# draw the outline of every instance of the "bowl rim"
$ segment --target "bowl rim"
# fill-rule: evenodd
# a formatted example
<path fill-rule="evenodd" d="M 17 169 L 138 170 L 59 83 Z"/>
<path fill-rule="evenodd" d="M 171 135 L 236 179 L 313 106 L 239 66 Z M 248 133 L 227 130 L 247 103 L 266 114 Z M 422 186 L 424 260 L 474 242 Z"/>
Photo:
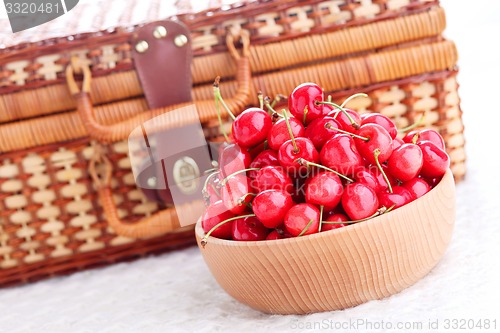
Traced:
<path fill-rule="evenodd" d="M 207 247 L 211 244 L 216 244 L 224 246 L 236 246 L 249 247 L 259 245 L 283 244 L 298 243 L 311 240 L 329 235 L 337 234 L 340 235 L 343 233 L 352 232 L 357 229 L 362 228 L 368 224 L 378 223 L 379 220 L 396 213 L 401 210 L 396 210 L 385 214 L 380 215 L 368 220 L 358 223 L 351 224 L 344 227 L 298 237 L 293 237 L 281 239 L 271 240 L 247 241 L 242 241 L 228 240 L 209 236 L 207 240 Z M 422 199 L 428 197 L 429 193 L 433 192 L 438 188 L 442 187 L 444 183 L 450 181 L 454 182 L 453 175 L 449 167 L 441 180 L 435 187 L 421 197 L 402 207 L 406 208 L 410 208 Z M 198 243 L 205 234 L 201 225 L 201 218 L 199 218 L 195 226 L 195 233 L 198 239 Z"/>

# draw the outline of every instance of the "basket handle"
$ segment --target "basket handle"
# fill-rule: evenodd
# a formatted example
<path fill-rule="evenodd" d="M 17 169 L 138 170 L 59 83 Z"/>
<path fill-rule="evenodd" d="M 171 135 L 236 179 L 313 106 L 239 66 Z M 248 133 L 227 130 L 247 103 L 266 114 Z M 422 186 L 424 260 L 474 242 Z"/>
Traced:
<path fill-rule="evenodd" d="M 112 164 L 108 158 L 104 154 L 101 146 L 98 144 L 94 146 L 94 153 L 90 159 L 89 168 L 89 173 L 97 189 L 98 197 L 101 203 L 104 215 L 109 225 L 117 235 L 133 238 L 147 238 L 156 237 L 176 230 L 181 227 L 175 208 L 169 208 L 159 211 L 148 217 L 144 218 L 138 222 L 134 223 L 127 223 L 121 220 L 119 216 L 116 204 L 114 200 L 111 185 L 112 169 Z M 203 207 L 203 200 L 199 200 L 176 207 L 187 214 L 182 217 L 195 222 L 199 217 L 199 208 Z"/>
<path fill-rule="evenodd" d="M 76 100 L 77 110 L 90 137 L 102 143 L 110 143 L 126 139 L 137 126 L 150 119 L 175 109 L 194 104 L 196 106 L 199 116 L 201 122 L 205 122 L 217 117 L 217 111 L 213 99 L 183 103 L 151 110 L 139 114 L 133 117 L 118 123 L 111 125 L 104 125 L 99 123 L 95 117 L 92 103 L 90 97 L 90 92 L 91 72 L 88 66 L 75 61 L 73 61 L 66 67 L 66 76 L 68 88 Z M 249 59 L 249 49 L 250 39 L 248 31 L 241 29 L 239 36 L 227 35 L 226 40 L 227 47 L 235 62 L 237 67 L 236 77 L 237 87 L 236 94 L 225 100 L 229 108 L 235 113 L 240 113 L 249 102 L 251 74 Z M 74 78 L 74 72 L 81 72 L 83 76 L 82 88 L 80 89 Z M 238 52 L 234 44 L 236 37 L 240 37 L 243 46 L 241 56 Z"/>

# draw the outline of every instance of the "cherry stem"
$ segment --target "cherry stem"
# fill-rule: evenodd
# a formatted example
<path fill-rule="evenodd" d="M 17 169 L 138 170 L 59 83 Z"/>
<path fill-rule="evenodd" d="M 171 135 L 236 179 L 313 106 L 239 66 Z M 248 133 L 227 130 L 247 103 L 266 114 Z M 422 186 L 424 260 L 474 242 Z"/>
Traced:
<path fill-rule="evenodd" d="M 369 220 L 373 218 L 387 213 L 391 211 L 396 205 L 396 203 L 389 208 L 387 208 L 384 206 L 380 208 L 372 215 L 368 217 L 362 219 L 356 220 L 346 221 L 338 222 L 334 222 L 326 221 L 322 223 L 326 224 L 351 224 L 355 223 L 362 222 Z"/>
<path fill-rule="evenodd" d="M 294 149 L 293 151 L 296 155 L 297 154 L 301 151 L 300 150 L 296 144 L 295 139 L 293 135 L 292 129 L 290 124 L 288 114 L 286 110 L 283 110 L 283 114 L 287 127 Z"/>
<path fill-rule="evenodd" d="M 303 158 L 300 158 L 295 161 L 301 165 L 309 167 L 311 166 L 315 166 L 322 169 L 329 171 L 350 182 L 355 182 L 352 179 L 344 175 L 343 175 L 336 171 L 325 166 L 312 162 L 308 161 Z"/>
<path fill-rule="evenodd" d="M 237 175 L 242 173 L 246 173 L 248 171 L 258 171 L 261 169 L 259 168 L 249 168 L 245 169 L 239 170 L 229 175 L 220 181 L 219 185 L 218 186 L 220 187 L 225 186 L 225 185 L 229 179 Z"/>
<path fill-rule="evenodd" d="M 245 200 L 246 198 L 246 197 L 251 195 L 252 196 L 256 196 L 257 194 L 249 192 L 249 193 L 244 194 L 243 196 L 238 199 L 238 205 L 244 204 L 248 206 L 247 207 L 251 208 L 248 203 L 247 204 Z"/>
<path fill-rule="evenodd" d="M 378 148 L 374 150 L 374 157 L 377 167 L 383 176 L 383 177 L 386 182 L 390 193 L 393 193 L 392 185 L 391 185 L 389 180 L 380 163 L 378 158 L 381 153 L 380 149 Z"/>
<path fill-rule="evenodd" d="M 330 123 L 326 123 L 324 126 L 325 128 L 336 131 L 340 133 L 346 134 L 351 136 L 362 140 L 367 142 L 371 139 L 370 138 L 361 136 L 356 134 L 345 131 L 335 127 Z"/>
<path fill-rule="evenodd" d="M 229 115 L 232 119 L 233 120 L 235 120 L 236 117 L 235 116 L 229 108 L 225 102 L 221 94 L 219 86 L 220 80 L 220 76 L 217 76 L 215 80 L 213 85 L 214 89 L 214 94 L 217 100 L 219 100 Z"/>
<path fill-rule="evenodd" d="M 303 115 L 303 124 L 306 125 L 307 114 L 309 110 L 308 111 L 308 107 L 307 104 L 304 108 Z"/>
<path fill-rule="evenodd" d="M 398 128 L 398 132 L 403 133 L 411 130 L 421 125 L 425 119 L 427 111 L 424 111 L 424 112 L 421 117 L 416 121 L 418 122 L 413 123 L 413 124 L 403 128 L 399 129 Z"/>
<path fill-rule="evenodd" d="M 262 91 L 259 91 L 258 94 L 259 105 L 260 109 L 263 109 L 264 103 L 264 99 Z"/>
<path fill-rule="evenodd" d="M 257 215 L 254 214 L 246 214 L 248 215 L 243 215 L 230 218 L 223 221 L 217 224 L 208 231 L 202 239 L 200 243 L 201 243 L 202 247 L 204 248 L 208 241 L 208 237 L 218 228 L 227 223 L 235 220 L 249 217 L 253 217 Z"/>
<path fill-rule="evenodd" d="M 220 171 L 216 171 L 208 175 L 205 181 L 204 186 L 202 190 L 204 192 L 208 191 L 207 190 L 207 187 L 210 180 L 212 178 L 216 175 L 217 175 L 221 172 Z"/>
<path fill-rule="evenodd" d="M 269 111 L 271 112 L 271 116 L 273 117 L 273 120 L 275 120 L 284 116 L 282 115 L 281 115 L 275 110 L 270 102 L 270 99 L 267 95 L 264 99 L 264 104 Z"/>
<path fill-rule="evenodd" d="M 360 97 L 368 97 L 368 95 L 364 93 L 358 93 L 354 94 L 350 96 L 345 100 L 344 101 L 341 105 L 341 107 L 343 107 L 350 101 L 355 98 Z"/>
<path fill-rule="evenodd" d="M 281 94 L 277 94 L 274 99 L 272 103 L 271 104 L 272 108 L 273 107 L 283 99 L 287 99 L 285 98 L 287 97 Z"/>
<path fill-rule="evenodd" d="M 329 105 L 335 107 L 345 114 L 348 119 L 353 127 L 358 130 L 360 126 L 358 125 L 345 109 L 341 106 L 335 103 L 331 102 L 327 102 L 323 101 L 323 102 L 316 101 L 316 104 L 322 104 Z M 334 118 L 335 120 L 339 113 L 337 112 L 333 118 Z"/>
<path fill-rule="evenodd" d="M 412 143 L 415 144 L 416 144 L 420 137 L 420 133 L 418 131 L 412 138 Z"/>
<path fill-rule="evenodd" d="M 305 227 L 299 234 L 297 237 L 303 236 L 305 232 L 309 229 L 312 224 L 314 220 L 315 219 L 311 219 Z"/>
<path fill-rule="evenodd" d="M 322 205 L 320 205 L 320 217 L 319 224 L 318 233 L 321 232 L 323 221 L 323 214 L 324 206 Z"/>
<path fill-rule="evenodd" d="M 217 112 L 217 116 L 219 124 L 220 130 L 222 133 L 224 137 L 226 142 L 231 143 L 231 142 L 226 132 L 223 124 L 222 121 L 220 108 L 219 101 L 217 97 L 214 92 L 215 104 Z M 214 91 L 215 93 L 215 89 L 214 87 Z"/>
<path fill-rule="evenodd" d="M 330 95 L 328 95 L 327 100 L 330 104 L 332 101 L 332 96 Z"/>

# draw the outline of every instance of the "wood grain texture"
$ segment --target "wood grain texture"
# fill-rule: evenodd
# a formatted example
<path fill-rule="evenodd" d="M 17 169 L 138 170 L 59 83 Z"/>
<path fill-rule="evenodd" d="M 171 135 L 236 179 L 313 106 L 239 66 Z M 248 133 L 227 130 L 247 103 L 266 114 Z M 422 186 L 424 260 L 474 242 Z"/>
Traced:
<path fill-rule="evenodd" d="M 298 238 L 256 242 L 239 242 L 222 240 L 210 237 L 205 248 L 201 248 L 200 241 L 204 234 L 200 221 L 196 227 L 196 236 L 202 254 L 210 270 L 223 289 L 239 301 L 263 312 L 277 314 L 301 314 L 342 309 L 395 294 L 410 286 L 426 275 L 441 259 L 450 241 L 455 219 L 455 186 L 452 174 L 449 170 L 439 185 L 421 198 L 397 210 L 365 222 L 334 230 Z"/>

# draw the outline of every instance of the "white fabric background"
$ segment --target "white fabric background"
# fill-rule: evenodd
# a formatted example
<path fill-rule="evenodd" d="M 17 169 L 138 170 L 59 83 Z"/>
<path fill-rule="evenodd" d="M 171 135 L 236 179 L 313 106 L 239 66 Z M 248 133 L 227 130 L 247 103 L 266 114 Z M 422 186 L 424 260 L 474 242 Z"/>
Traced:
<path fill-rule="evenodd" d="M 443 4 L 447 10 L 448 22 L 447 36 L 455 40 L 459 48 L 461 72 L 459 77 L 466 127 L 468 159 L 468 175 L 466 180 L 458 185 L 458 216 L 452 242 L 443 260 L 429 275 L 412 287 L 388 299 L 372 302 L 343 311 L 300 316 L 270 316 L 256 312 L 230 298 L 214 281 L 196 248 L 96 270 L 87 271 L 67 277 L 53 279 L 21 287 L 0 290 L 0 332 L 228 332 L 301 331 L 297 328 L 326 320 L 342 323 L 351 320 L 366 319 L 374 322 L 422 322 L 425 329 L 429 320 L 440 320 L 440 329 L 431 332 L 442 332 L 445 318 L 484 318 L 495 319 L 500 330 L 500 312 L 498 308 L 500 268 L 498 257 L 500 253 L 500 224 L 499 129 L 500 111 L 498 106 L 500 69 L 498 43 L 500 3 L 492 0 L 468 1 L 444 0 Z M 403 330 L 364 329 L 360 326 L 360 331 L 378 332 Z M 336 331 L 355 332 L 348 329 Z"/>

